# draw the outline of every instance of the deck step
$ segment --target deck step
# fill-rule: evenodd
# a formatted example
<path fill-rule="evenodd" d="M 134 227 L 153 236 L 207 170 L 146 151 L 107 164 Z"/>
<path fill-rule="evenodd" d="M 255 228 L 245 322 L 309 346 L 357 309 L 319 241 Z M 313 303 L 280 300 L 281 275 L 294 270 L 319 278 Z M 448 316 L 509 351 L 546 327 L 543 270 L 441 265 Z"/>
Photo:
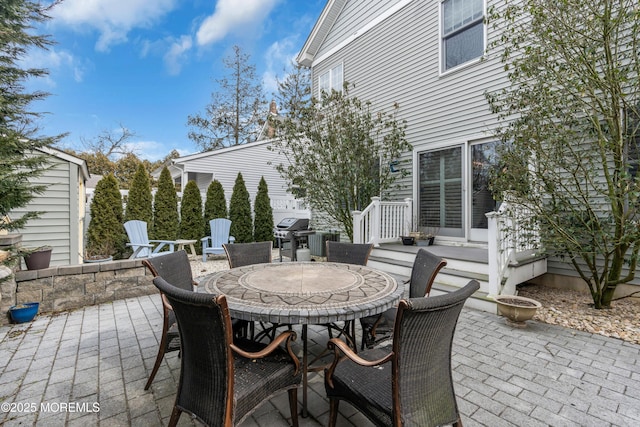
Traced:
<path fill-rule="evenodd" d="M 448 263 L 438 274 L 432 288 L 431 295 L 438 295 L 451 292 L 464 286 L 472 279 L 480 282 L 482 288 L 468 300 L 466 306 L 485 311 L 496 312 L 495 302 L 487 297 L 487 293 L 484 289 L 488 289 L 488 258 L 484 249 L 480 248 L 441 247 L 436 245 L 425 248 L 431 252 L 446 259 Z M 393 276 L 401 284 L 408 281 L 416 254 L 421 247 L 411 246 L 405 247 L 398 245 L 382 245 L 373 250 L 369 258 L 368 265 L 386 272 Z"/>

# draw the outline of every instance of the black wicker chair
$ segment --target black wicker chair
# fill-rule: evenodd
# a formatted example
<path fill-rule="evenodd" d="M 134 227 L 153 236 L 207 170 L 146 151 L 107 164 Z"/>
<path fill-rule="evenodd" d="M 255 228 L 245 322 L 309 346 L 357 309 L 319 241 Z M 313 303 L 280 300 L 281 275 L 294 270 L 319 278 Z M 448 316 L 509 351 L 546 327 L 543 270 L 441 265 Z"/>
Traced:
<path fill-rule="evenodd" d="M 357 244 L 344 242 L 326 241 L 326 248 L 327 262 L 333 262 L 360 265 L 366 266 L 370 254 L 373 248 L 373 244 Z M 343 328 L 334 323 L 328 325 L 329 338 L 333 338 L 333 330 L 338 331 L 339 336 L 344 335 L 347 339 L 351 338 L 354 340 L 351 344 L 355 347 L 357 345 L 355 341 L 355 321 L 345 321 Z"/>
<path fill-rule="evenodd" d="M 230 269 L 254 264 L 267 263 L 272 263 L 272 254 L 273 242 L 269 241 L 264 242 L 246 243 L 224 244 L 222 245 L 226 254 Z"/>
<path fill-rule="evenodd" d="M 329 426 L 336 426 L 339 400 L 345 400 L 358 409 L 377 426 L 432 426 L 448 424 L 462 425 L 454 391 L 451 368 L 451 352 L 454 333 L 458 318 L 465 301 L 479 288 L 479 283 L 473 279 L 464 287 L 451 293 L 428 298 L 412 298 L 401 301 L 398 308 L 393 339 L 391 347 L 370 349 L 357 354 L 342 341 L 337 339 L 329 340 L 328 348 L 334 351 L 334 361 L 325 373 L 325 389 L 330 402 L 330 415 Z"/>
<path fill-rule="evenodd" d="M 180 332 L 182 349 L 180 379 L 175 404 L 169 422 L 169 426 L 175 426 L 183 412 L 187 412 L 207 426 L 230 426 L 239 424 L 262 403 L 282 391 L 288 391 L 290 408 L 293 426 L 298 426 L 297 405 L 297 389 L 301 380 L 299 362 L 290 345 L 295 338 L 295 331 L 285 331 L 267 346 L 251 342 L 256 351 L 245 351 L 232 342 L 232 326 L 225 297 L 182 290 L 168 283 L 161 277 L 156 277 L 153 282 L 166 297 L 175 312 Z"/>
<path fill-rule="evenodd" d="M 185 251 L 179 251 L 155 257 L 144 259 L 143 263 L 155 277 L 161 276 L 166 280 L 174 285 L 184 290 L 193 291 L 196 284 L 193 280 L 192 273 L 188 257 Z M 175 317 L 172 309 L 165 296 L 161 293 L 163 312 L 163 326 L 162 335 L 153 369 L 152 370 L 144 389 L 148 390 L 161 364 L 165 353 L 180 350 L 180 339 Z"/>
<path fill-rule="evenodd" d="M 326 249 L 327 261 L 330 262 L 346 263 L 360 265 L 366 265 L 370 254 L 373 248 L 373 244 L 357 244 L 342 242 L 326 241 Z"/>
<path fill-rule="evenodd" d="M 222 246 L 226 254 L 230 269 L 255 264 L 272 263 L 272 256 L 273 242 L 268 241 L 262 242 L 225 244 Z M 241 324 L 234 324 L 234 330 L 240 332 L 235 334 L 257 340 L 267 337 L 271 340 L 275 337 L 276 330 L 279 325 L 267 326 L 261 324 L 263 330 L 255 337 L 255 323 L 237 319 L 233 322 L 241 322 Z"/>
<path fill-rule="evenodd" d="M 413 265 L 410 279 L 409 298 L 416 298 L 425 296 L 429 296 L 430 291 L 436 276 L 441 269 L 447 264 L 446 260 L 439 257 L 424 249 L 420 249 L 417 254 Z M 376 343 L 384 340 L 390 337 L 393 330 L 393 325 L 396 315 L 396 309 L 392 308 L 379 315 L 369 316 L 360 319 L 362 330 L 362 336 L 361 349 L 373 347 Z"/>

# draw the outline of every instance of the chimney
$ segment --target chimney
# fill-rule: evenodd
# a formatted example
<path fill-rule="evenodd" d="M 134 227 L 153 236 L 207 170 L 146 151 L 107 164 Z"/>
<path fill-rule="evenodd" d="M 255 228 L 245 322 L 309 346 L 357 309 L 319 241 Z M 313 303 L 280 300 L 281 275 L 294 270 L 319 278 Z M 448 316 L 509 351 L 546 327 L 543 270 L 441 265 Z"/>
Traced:
<path fill-rule="evenodd" d="M 267 136 L 271 139 L 275 136 L 275 129 L 272 124 L 271 119 L 272 118 L 278 116 L 277 107 L 275 100 L 272 100 L 270 104 L 268 122 Z"/>

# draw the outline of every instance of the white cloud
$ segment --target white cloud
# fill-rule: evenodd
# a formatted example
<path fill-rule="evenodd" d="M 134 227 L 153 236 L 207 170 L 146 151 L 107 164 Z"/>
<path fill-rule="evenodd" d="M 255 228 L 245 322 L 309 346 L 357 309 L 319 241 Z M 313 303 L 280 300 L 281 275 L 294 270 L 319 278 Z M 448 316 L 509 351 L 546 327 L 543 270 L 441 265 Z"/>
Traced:
<path fill-rule="evenodd" d="M 191 36 L 184 35 L 172 43 L 170 49 L 164 56 L 165 65 L 170 75 L 176 75 L 180 73 L 182 67 L 186 61 L 186 53 L 192 48 L 193 42 Z"/>
<path fill-rule="evenodd" d="M 229 33 L 241 33 L 248 28 L 251 28 L 268 16 L 272 9 L 277 4 L 279 0 L 218 0 L 215 9 L 214 13 L 205 19 L 198 30 L 196 36 L 197 44 L 202 46 L 214 43 L 222 39 Z"/>
<path fill-rule="evenodd" d="M 89 27 L 98 31 L 100 35 L 95 48 L 100 51 L 107 51 L 112 45 L 126 41 L 128 32 L 137 27 L 147 27 L 169 12 L 174 9 L 177 0 L 65 0 L 59 5 L 55 7 L 52 13 L 54 24 L 60 23 L 74 27 L 83 28 Z"/>
<path fill-rule="evenodd" d="M 297 37 L 294 36 L 272 43 L 264 54 L 265 71 L 263 73 L 263 86 L 267 94 L 276 93 L 278 89 L 277 82 L 277 78 L 283 80 L 285 74 L 290 71 L 292 62 L 298 54 Z"/>
<path fill-rule="evenodd" d="M 50 74 L 55 74 L 61 71 L 67 72 L 69 69 L 71 74 L 76 82 L 82 82 L 85 72 L 92 65 L 89 63 L 84 63 L 67 50 L 58 50 L 51 48 L 47 50 L 32 50 L 29 55 L 22 62 L 23 66 L 29 68 L 39 68 L 49 70 L 50 75 L 44 78 L 48 86 L 56 86 L 56 85 Z"/>

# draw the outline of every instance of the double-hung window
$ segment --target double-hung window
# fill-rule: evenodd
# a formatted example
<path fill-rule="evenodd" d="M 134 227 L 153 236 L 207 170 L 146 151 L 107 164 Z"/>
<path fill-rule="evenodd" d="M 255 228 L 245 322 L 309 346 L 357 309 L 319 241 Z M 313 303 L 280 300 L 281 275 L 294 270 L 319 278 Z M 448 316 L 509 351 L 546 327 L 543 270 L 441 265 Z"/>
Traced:
<path fill-rule="evenodd" d="M 320 97 L 323 91 L 330 93 L 332 89 L 341 93 L 343 89 L 343 67 L 342 62 L 320 75 L 318 83 L 319 91 L 319 95 Z"/>
<path fill-rule="evenodd" d="M 444 0 L 441 4 L 441 42 L 442 72 L 446 71 L 482 56 L 485 42 L 484 19 L 484 0 Z"/>

